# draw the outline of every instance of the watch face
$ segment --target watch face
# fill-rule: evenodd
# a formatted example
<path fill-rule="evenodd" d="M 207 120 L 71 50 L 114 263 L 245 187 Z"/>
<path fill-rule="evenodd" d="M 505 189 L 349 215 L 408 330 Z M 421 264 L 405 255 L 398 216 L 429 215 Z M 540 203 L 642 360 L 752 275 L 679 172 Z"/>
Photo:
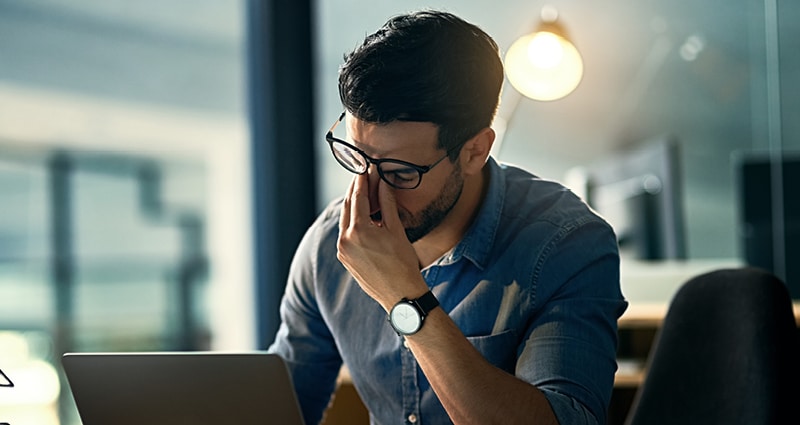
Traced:
<path fill-rule="evenodd" d="M 407 303 L 398 303 L 391 311 L 390 317 L 392 325 L 399 333 L 406 334 L 412 334 L 419 330 L 422 321 L 419 312 L 411 305 Z"/>

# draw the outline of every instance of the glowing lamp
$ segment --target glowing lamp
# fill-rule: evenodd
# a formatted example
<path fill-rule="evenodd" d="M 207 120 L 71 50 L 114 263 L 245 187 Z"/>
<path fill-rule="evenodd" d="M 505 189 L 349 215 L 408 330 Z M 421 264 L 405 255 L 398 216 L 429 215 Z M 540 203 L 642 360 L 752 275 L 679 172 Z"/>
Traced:
<path fill-rule="evenodd" d="M 542 22 L 535 32 L 523 36 L 516 40 L 507 51 L 505 58 L 506 76 L 514 88 L 527 97 L 542 101 L 550 101 L 560 99 L 572 92 L 579 84 L 583 75 L 583 62 L 580 54 L 573 44 L 568 40 L 563 29 L 557 22 L 557 12 L 550 7 L 542 10 Z"/>

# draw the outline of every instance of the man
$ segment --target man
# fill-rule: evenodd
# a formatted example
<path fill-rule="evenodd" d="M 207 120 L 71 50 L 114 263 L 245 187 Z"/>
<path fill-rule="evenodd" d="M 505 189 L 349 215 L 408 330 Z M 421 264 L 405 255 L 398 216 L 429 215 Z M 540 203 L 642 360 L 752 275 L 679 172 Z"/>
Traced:
<path fill-rule="evenodd" d="M 318 423 L 330 399 L 340 367 L 344 362 L 374 424 L 478 424 L 588 424 L 605 423 L 615 369 L 616 321 L 626 307 L 619 285 L 619 260 L 614 231 L 564 186 L 540 179 L 518 168 L 500 165 L 488 156 L 496 134 L 490 128 L 497 106 L 504 73 L 495 42 L 479 28 L 445 12 L 423 11 L 393 18 L 346 57 L 339 75 L 339 91 L 345 110 L 325 137 L 338 163 L 355 174 L 344 198 L 329 205 L 309 229 L 295 255 L 281 309 L 282 325 L 270 350 L 287 359 L 307 423 Z"/>

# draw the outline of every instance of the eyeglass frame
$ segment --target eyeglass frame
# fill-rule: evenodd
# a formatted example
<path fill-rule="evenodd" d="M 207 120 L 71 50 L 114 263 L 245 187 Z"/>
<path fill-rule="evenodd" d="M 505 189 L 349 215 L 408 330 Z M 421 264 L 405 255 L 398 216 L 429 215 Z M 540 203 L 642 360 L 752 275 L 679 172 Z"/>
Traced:
<path fill-rule="evenodd" d="M 423 176 L 449 156 L 451 152 L 449 151 L 441 158 L 431 164 L 426 166 L 422 166 L 403 160 L 389 158 L 383 159 L 375 159 L 366 154 L 366 152 L 347 142 L 334 136 L 333 131 L 343 120 L 346 115 L 346 111 L 343 111 L 328 131 L 325 137 L 330 147 L 332 153 L 337 162 L 348 171 L 357 174 L 362 175 L 368 172 L 370 164 L 374 164 L 381 179 L 395 189 L 406 190 L 413 190 L 420 186 Z M 393 183 L 385 176 L 380 164 L 387 162 L 402 165 L 413 169 L 418 172 L 419 176 L 416 184 L 412 187 L 400 187 Z M 363 172 L 356 172 L 340 160 L 334 149 L 333 143 L 339 143 L 356 152 L 362 156 L 366 161 L 366 166 Z"/>

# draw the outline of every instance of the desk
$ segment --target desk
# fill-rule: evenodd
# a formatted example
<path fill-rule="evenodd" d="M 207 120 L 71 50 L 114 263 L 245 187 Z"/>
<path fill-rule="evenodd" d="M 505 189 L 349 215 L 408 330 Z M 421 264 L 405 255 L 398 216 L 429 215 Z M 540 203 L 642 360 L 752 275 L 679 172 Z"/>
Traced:
<path fill-rule="evenodd" d="M 332 400 L 325 414 L 322 425 L 365 425 L 369 424 L 369 413 L 362 401 L 353 384 L 348 369 L 343 366 L 337 380 L 337 388 Z"/>
<path fill-rule="evenodd" d="M 659 304 L 657 303 L 647 303 L 645 304 L 631 304 L 628 309 L 619 320 L 618 324 L 621 329 L 627 329 L 645 327 L 660 327 L 668 309 L 668 303 Z M 792 304 L 797 326 L 800 327 L 800 301 L 794 301 Z"/>

